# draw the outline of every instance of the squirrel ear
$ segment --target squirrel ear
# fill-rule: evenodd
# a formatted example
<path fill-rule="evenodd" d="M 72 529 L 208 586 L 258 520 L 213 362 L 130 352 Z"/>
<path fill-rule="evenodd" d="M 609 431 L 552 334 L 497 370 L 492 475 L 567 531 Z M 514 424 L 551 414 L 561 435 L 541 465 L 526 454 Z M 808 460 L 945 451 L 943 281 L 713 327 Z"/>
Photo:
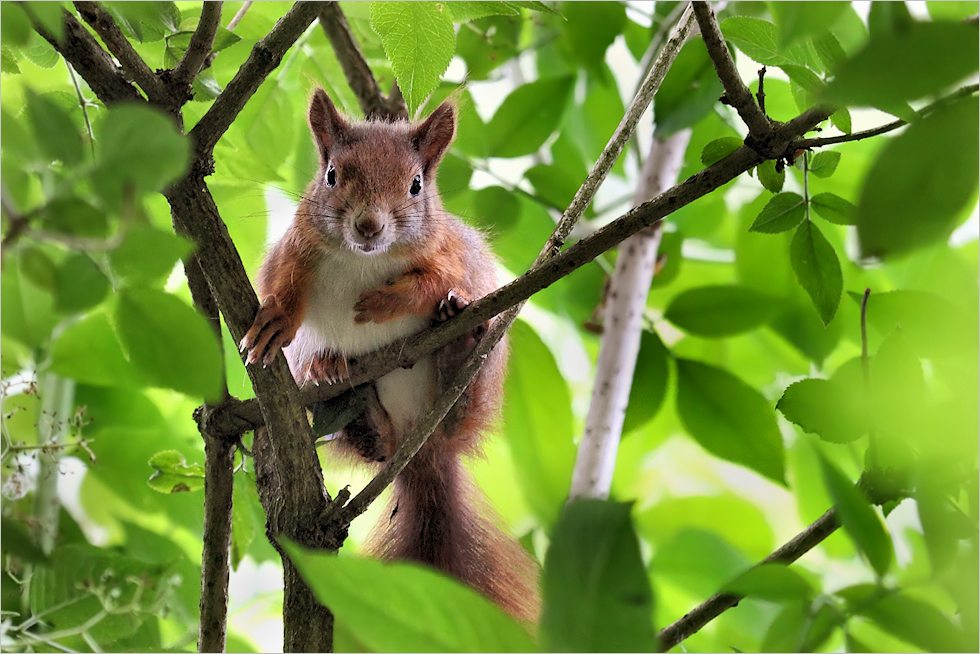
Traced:
<path fill-rule="evenodd" d="M 428 118 L 412 130 L 411 135 L 413 144 L 422 157 L 426 174 L 432 170 L 440 161 L 454 138 L 456 129 L 456 108 L 450 101 L 444 101 Z"/>
<path fill-rule="evenodd" d="M 321 158 L 321 163 L 326 164 L 330 151 L 343 141 L 344 135 L 349 125 L 342 115 L 338 112 L 330 99 L 323 89 L 319 88 L 314 92 L 309 111 L 309 124 Z"/>

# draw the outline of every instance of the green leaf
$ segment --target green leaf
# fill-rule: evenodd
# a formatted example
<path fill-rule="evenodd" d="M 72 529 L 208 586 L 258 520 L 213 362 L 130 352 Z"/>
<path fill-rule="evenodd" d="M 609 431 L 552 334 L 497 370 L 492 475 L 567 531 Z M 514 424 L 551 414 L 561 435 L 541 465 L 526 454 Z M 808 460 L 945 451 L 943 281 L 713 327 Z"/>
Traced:
<path fill-rule="evenodd" d="M 857 439 L 867 432 L 868 424 L 866 413 L 870 408 L 862 401 L 864 394 L 861 388 L 848 383 L 819 379 L 804 379 L 789 386 L 775 407 L 787 418 L 805 431 L 818 434 L 824 440 L 835 443 L 847 443 Z"/>
<path fill-rule="evenodd" d="M 219 25 L 215 37 L 211 50 L 212 53 L 217 53 L 237 43 L 242 40 L 242 37 L 235 33 Z"/>
<path fill-rule="evenodd" d="M 785 603 L 780 611 L 769 625 L 760 645 L 760 651 L 767 652 L 794 652 L 803 651 L 802 646 L 805 638 L 809 615 L 808 608 L 804 601 L 790 601 Z"/>
<path fill-rule="evenodd" d="M 57 270 L 55 308 L 61 312 L 70 313 L 77 313 L 95 306 L 103 300 L 109 289 L 109 282 L 97 264 L 87 255 L 80 253 L 75 253 L 67 258 Z"/>
<path fill-rule="evenodd" d="M 174 234 L 155 229 L 151 227 L 140 226 L 131 228 L 127 231 L 121 244 L 109 253 L 110 265 L 115 273 L 130 283 L 146 283 L 169 275 L 173 270 L 176 263 L 183 257 L 189 254 L 193 246 L 185 239 Z"/>
<path fill-rule="evenodd" d="M 686 429 L 706 450 L 719 457 L 750 468 L 776 482 L 785 485 L 784 470 L 784 450 L 781 436 L 770 405 L 759 392 L 728 372 L 703 363 L 685 359 L 677 359 L 678 383 L 677 410 Z"/>
<path fill-rule="evenodd" d="M 778 193 L 771 198 L 750 227 L 749 231 L 764 233 L 778 233 L 790 230 L 800 224 L 805 216 L 805 210 L 803 197 L 795 193 Z"/>
<path fill-rule="evenodd" d="M 73 379 L 78 382 L 95 386 L 128 387 L 139 386 L 138 376 L 132 365 L 126 360 L 116 335 L 109 323 L 107 316 L 102 313 L 94 313 L 72 324 L 62 331 L 53 342 L 51 349 L 51 371 L 61 376 Z"/>
<path fill-rule="evenodd" d="M 963 631 L 931 603 L 898 593 L 888 595 L 871 604 L 856 608 L 859 613 L 871 619 L 886 631 L 926 651 L 941 652 L 967 651 L 974 649 Z"/>
<path fill-rule="evenodd" d="M 252 483 L 245 474 L 236 474 L 234 478 L 231 550 L 230 557 L 233 570 L 237 570 L 247 551 L 255 535 L 255 521 L 253 517 L 250 500 L 247 492 L 242 485 L 246 483 Z"/>
<path fill-rule="evenodd" d="M 489 123 L 487 137 L 489 155 L 495 157 L 515 157 L 533 153 L 539 149 L 559 125 L 573 87 L 574 77 L 548 78 L 520 86 L 507 96 Z"/>
<path fill-rule="evenodd" d="M 21 49 L 21 51 L 32 63 L 41 68 L 49 69 L 57 65 L 60 60 L 60 56 L 56 50 L 45 40 L 40 38 L 34 38 L 31 44 Z"/>
<path fill-rule="evenodd" d="M 847 108 L 842 107 L 836 110 L 830 117 L 832 124 L 845 134 L 852 134 L 852 124 L 850 112 Z"/>
<path fill-rule="evenodd" d="M 478 2 L 462 1 L 457 1 L 447 4 L 450 10 L 453 18 L 453 22 L 466 22 L 487 16 L 496 15 L 516 16 L 520 15 L 519 8 L 514 3 L 498 1 L 482 1 Z"/>
<path fill-rule="evenodd" d="M 153 289 L 125 289 L 119 293 L 115 319 L 120 335 L 133 363 L 152 385 L 172 388 L 190 395 L 216 398 L 220 392 L 223 368 L 220 350 L 214 332 L 199 314 L 176 297 Z"/>
<path fill-rule="evenodd" d="M 723 90 L 703 41 L 699 39 L 691 39 L 684 45 L 664 79 L 657 93 L 654 105 L 655 136 L 662 139 L 676 132 L 696 124 L 713 110 Z"/>
<path fill-rule="evenodd" d="M 858 547 L 865 555 L 879 576 L 883 576 L 889 569 L 892 559 L 892 543 L 888 534 L 865 494 L 843 475 L 837 468 L 821 454 L 820 462 L 826 486 L 834 502 L 838 518 L 842 525 Z"/>
<path fill-rule="evenodd" d="M 822 94 L 825 86 L 821 79 L 811 69 L 798 65 L 784 64 L 781 68 L 790 78 L 793 97 L 799 111 L 804 111 L 815 105 Z"/>
<path fill-rule="evenodd" d="M 780 307 L 779 300 L 749 287 L 733 286 L 707 286 L 690 289 L 675 296 L 664 313 L 665 318 L 687 332 L 704 337 L 725 337 L 752 330 L 766 323 Z"/>
<path fill-rule="evenodd" d="M 43 209 L 41 216 L 45 229 L 78 236 L 89 237 L 105 237 L 108 232 L 107 218 L 105 212 L 97 209 L 86 201 L 74 197 L 53 199 Z"/>
<path fill-rule="evenodd" d="M 55 264 L 45 251 L 36 245 L 28 245 L 21 248 L 18 254 L 18 261 L 22 276 L 27 279 L 40 289 L 53 292 L 56 288 L 57 280 L 57 268 Z"/>
<path fill-rule="evenodd" d="M 814 3 L 806 2 L 768 2 L 767 6 L 772 14 L 778 31 L 778 38 L 780 46 L 785 46 L 801 40 L 806 37 L 818 34 L 827 30 L 833 25 L 849 4 L 845 2 L 818 2 Z"/>
<path fill-rule="evenodd" d="M 911 125 L 904 133 L 889 141 L 881 151 L 865 178 L 857 208 L 857 223 L 862 252 L 866 256 L 884 257 L 903 253 L 939 240 L 945 240 L 955 227 L 961 213 L 976 194 L 978 175 L 978 142 L 980 138 L 976 117 L 979 110 L 977 97 L 965 99 L 940 109 Z"/>
<path fill-rule="evenodd" d="M 668 351 L 655 331 L 644 330 L 641 336 L 634 374 L 622 430 L 624 434 L 639 428 L 651 420 L 658 413 L 666 398 L 669 380 L 669 369 Z"/>
<path fill-rule="evenodd" d="M 778 193 L 782 190 L 785 180 L 785 169 L 777 169 L 775 160 L 768 160 L 756 167 L 758 179 L 766 189 L 773 193 Z"/>
<path fill-rule="evenodd" d="M 978 33 L 974 26 L 956 23 L 922 23 L 914 22 L 905 29 L 877 36 L 860 52 L 839 67 L 834 80 L 828 85 L 825 98 L 834 104 L 877 106 L 912 100 L 939 93 L 950 86 L 977 72 L 978 66 L 975 55 L 979 48 Z"/>
<path fill-rule="evenodd" d="M 402 92 L 408 104 L 409 112 L 413 113 L 436 87 L 441 76 L 448 67 L 455 50 L 456 39 L 453 24 L 453 16 L 446 3 L 436 2 L 371 2 L 371 25 L 380 36 Z"/>
<path fill-rule="evenodd" d="M 794 64 L 805 65 L 806 61 L 805 53 L 801 47 L 780 48 L 777 44 L 776 27 L 770 22 L 756 18 L 744 16 L 734 16 L 724 20 L 721 24 L 721 29 L 726 40 L 757 62 L 764 65 L 781 66 L 787 64 Z"/>
<path fill-rule="evenodd" d="M 171 34 L 178 31 L 181 20 L 180 11 L 174 2 L 139 1 L 137 2 L 127 1 L 125 2 L 107 2 L 103 3 L 116 20 L 119 25 L 127 36 L 141 42 L 151 42 L 161 40 L 166 34 Z"/>
<path fill-rule="evenodd" d="M 971 1 L 941 1 L 928 0 L 926 4 L 931 18 L 937 21 L 941 20 L 960 21 L 964 20 L 976 14 L 978 10 L 977 2 L 975 0 Z"/>
<path fill-rule="evenodd" d="M 29 11 L 36 19 L 38 23 L 58 41 L 62 40 L 64 36 L 64 20 L 63 18 L 64 10 L 60 3 L 56 2 L 33 1 L 24 3 Z"/>
<path fill-rule="evenodd" d="M 26 45 L 30 40 L 32 32 L 31 24 L 29 19 L 20 3 L 0 4 L 0 33 L 4 46 L 13 46 L 18 47 Z"/>
<path fill-rule="evenodd" d="M 706 166 L 710 166 L 720 161 L 739 148 L 743 145 L 742 139 L 735 137 L 723 137 L 712 141 L 707 144 L 702 151 L 701 156 L 701 162 Z"/>
<path fill-rule="evenodd" d="M 833 175 L 840 161 L 841 153 L 837 151 L 821 151 L 813 156 L 809 162 L 808 168 L 809 172 L 818 177 L 824 178 L 828 178 Z"/>
<path fill-rule="evenodd" d="M 157 191 L 184 174 L 190 159 L 189 141 L 177 129 L 173 122 L 160 111 L 136 104 L 120 104 L 106 110 L 104 118 L 95 126 L 96 138 L 99 146 L 97 166 L 92 182 L 105 202 L 119 205 L 131 186 L 138 192 Z"/>
<path fill-rule="evenodd" d="M 830 222 L 841 225 L 852 225 L 856 224 L 856 207 L 848 201 L 832 193 L 821 193 L 811 197 L 810 202 L 811 206 L 818 216 Z"/>
<path fill-rule="evenodd" d="M 187 464 L 183 454 L 175 450 L 160 452 L 152 457 L 148 463 L 156 470 L 148 479 L 149 486 L 160 493 L 190 492 L 203 489 L 205 484 L 204 469 L 199 463 Z"/>
<path fill-rule="evenodd" d="M 777 563 L 767 563 L 751 568 L 726 586 L 722 591 L 740 595 L 757 597 L 773 601 L 783 601 L 793 599 L 806 599 L 814 595 L 814 590 L 808 581 L 801 575 L 794 570 L 783 564 Z"/>
<path fill-rule="evenodd" d="M 976 314 L 965 311 L 942 296 L 924 291 L 905 290 L 885 293 L 872 293 L 868 302 L 867 314 L 869 323 L 881 336 L 888 336 L 897 326 L 901 326 L 902 334 L 921 358 L 944 358 L 957 359 L 976 351 Z M 852 299 L 860 306 L 862 295 L 851 292 Z"/>
<path fill-rule="evenodd" d="M 281 544 L 317 597 L 369 650 L 397 652 L 532 652 L 534 645 L 524 628 L 475 591 L 427 567 L 409 563 L 385 563 L 376 560 L 337 556 L 305 550 L 284 539 Z"/>
<path fill-rule="evenodd" d="M 790 248 L 791 264 L 799 282 L 810 297 L 825 326 L 835 317 L 839 304 L 843 287 L 842 271 L 836 253 L 815 224 L 806 220 L 796 231 Z"/>
<path fill-rule="evenodd" d="M 589 69 L 601 79 L 605 76 L 600 69 L 606 51 L 621 32 L 627 21 L 625 6 L 618 3 L 567 3 L 562 5 L 562 13 L 565 19 L 561 24 L 562 38 L 566 45 L 566 54 L 572 62 Z"/>
<path fill-rule="evenodd" d="M 822 34 L 813 38 L 812 43 L 813 47 L 825 69 L 832 73 L 847 57 L 846 53 L 837 38 L 832 32 L 827 31 Z"/>
<path fill-rule="evenodd" d="M 9 554 L 16 557 L 25 562 L 43 565 L 47 563 L 48 558 L 42 550 L 35 545 L 21 522 L 3 515 L 0 519 L 4 536 L 2 540 L 2 550 L 3 555 Z"/>
<path fill-rule="evenodd" d="M 512 229 L 518 224 L 521 214 L 521 206 L 514 193 L 500 186 L 489 186 L 475 192 L 472 207 L 472 215 L 480 227 L 498 232 L 503 232 Z"/>
<path fill-rule="evenodd" d="M 640 552 L 638 539 L 630 521 L 630 504 L 579 498 L 569 503 L 554 530 L 545 563 L 542 579 L 543 607 L 541 621 L 542 643 L 545 651 L 654 651 L 657 645 L 652 623 L 653 596 Z"/>
<path fill-rule="evenodd" d="M 81 136 L 68 114 L 47 96 L 37 94 L 28 87 L 25 91 L 27 106 L 27 112 L 41 152 L 52 159 L 61 160 L 65 165 L 72 166 L 81 163 L 84 153 Z"/>
<path fill-rule="evenodd" d="M 21 72 L 16 56 L 12 50 L 5 45 L 0 48 L 0 72 L 11 74 L 20 74 Z"/>
<path fill-rule="evenodd" d="M 511 329 L 509 335 L 512 354 L 505 386 L 506 397 L 503 422 L 519 480 L 530 507 L 544 524 L 554 524 L 567 498 L 575 456 L 570 395 L 566 381 L 559 371 L 553 355 L 530 326 L 519 320 Z"/>

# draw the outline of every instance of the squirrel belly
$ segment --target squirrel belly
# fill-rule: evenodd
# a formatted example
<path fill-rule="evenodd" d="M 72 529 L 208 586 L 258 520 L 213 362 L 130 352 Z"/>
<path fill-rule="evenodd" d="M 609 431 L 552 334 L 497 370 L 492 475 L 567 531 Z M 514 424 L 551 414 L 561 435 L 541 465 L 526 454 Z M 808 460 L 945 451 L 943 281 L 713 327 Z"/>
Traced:
<path fill-rule="evenodd" d="M 302 383 L 308 367 L 321 352 L 334 351 L 345 359 L 375 350 L 391 342 L 420 331 L 431 322 L 429 318 L 408 314 L 383 322 L 356 323 L 354 305 L 364 293 L 384 285 L 386 281 L 403 273 L 408 263 L 393 257 L 384 255 L 371 256 L 343 250 L 326 254 L 312 282 L 305 318 L 291 344 L 283 349 L 294 377 Z M 401 433 L 409 430 L 433 402 L 436 390 L 436 379 L 431 358 L 424 358 L 408 369 L 398 369 L 376 381 L 378 398 Z"/>

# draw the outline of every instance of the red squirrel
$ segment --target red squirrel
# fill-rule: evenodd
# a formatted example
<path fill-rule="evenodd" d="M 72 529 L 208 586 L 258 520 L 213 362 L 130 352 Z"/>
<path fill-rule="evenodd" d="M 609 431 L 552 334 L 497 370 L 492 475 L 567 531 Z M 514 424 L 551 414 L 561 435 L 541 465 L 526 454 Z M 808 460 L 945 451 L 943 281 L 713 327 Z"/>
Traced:
<path fill-rule="evenodd" d="M 306 192 L 289 229 L 268 254 L 257 277 L 261 307 L 241 346 L 250 364 L 270 363 L 282 348 L 297 383 L 340 383 L 348 377 L 347 361 L 454 315 L 471 301 L 496 289 L 495 261 L 480 233 L 444 211 L 435 183 L 437 167 L 456 134 L 456 109 L 446 101 L 421 123 L 371 121 L 353 122 L 340 115 L 323 89 L 316 90 L 307 115 L 321 166 Z M 505 343 L 496 346 L 462 397 L 396 480 L 390 516 L 376 526 L 369 547 L 376 556 L 427 563 L 473 586 L 518 619 L 533 622 L 537 613 L 537 566 L 520 545 L 496 527 L 494 515 L 463 465 L 462 457 L 480 452 L 481 435 L 496 419 L 502 400 L 506 358 Z M 388 459 L 448 383 L 488 323 L 407 369 L 397 369 L 374 382 L 365 413 L 346 427 L 336 440 L 344 450 L 376 465 Z"/>

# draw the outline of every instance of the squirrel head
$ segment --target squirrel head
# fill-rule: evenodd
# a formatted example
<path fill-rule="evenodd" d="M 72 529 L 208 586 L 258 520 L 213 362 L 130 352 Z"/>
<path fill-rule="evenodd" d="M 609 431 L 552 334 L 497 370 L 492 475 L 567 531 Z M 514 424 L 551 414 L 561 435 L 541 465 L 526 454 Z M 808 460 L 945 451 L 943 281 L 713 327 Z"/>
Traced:
<path fill-rule="evenodd" d="M 442 209 L 435 183 L 436 169 L 456 134 L 456 108 L 449 102 L 443 102 L 421 123 L 369 121 L 350 121 L 338 112 L 331 100 L 322 89 L 316 89 L 310 104 L 309 123 L 320 160 L 320 169 L 308 196 L 313 209 L 309 217 L 325 239 L 364 255 L 411 252 L 440 230 Z"/>

